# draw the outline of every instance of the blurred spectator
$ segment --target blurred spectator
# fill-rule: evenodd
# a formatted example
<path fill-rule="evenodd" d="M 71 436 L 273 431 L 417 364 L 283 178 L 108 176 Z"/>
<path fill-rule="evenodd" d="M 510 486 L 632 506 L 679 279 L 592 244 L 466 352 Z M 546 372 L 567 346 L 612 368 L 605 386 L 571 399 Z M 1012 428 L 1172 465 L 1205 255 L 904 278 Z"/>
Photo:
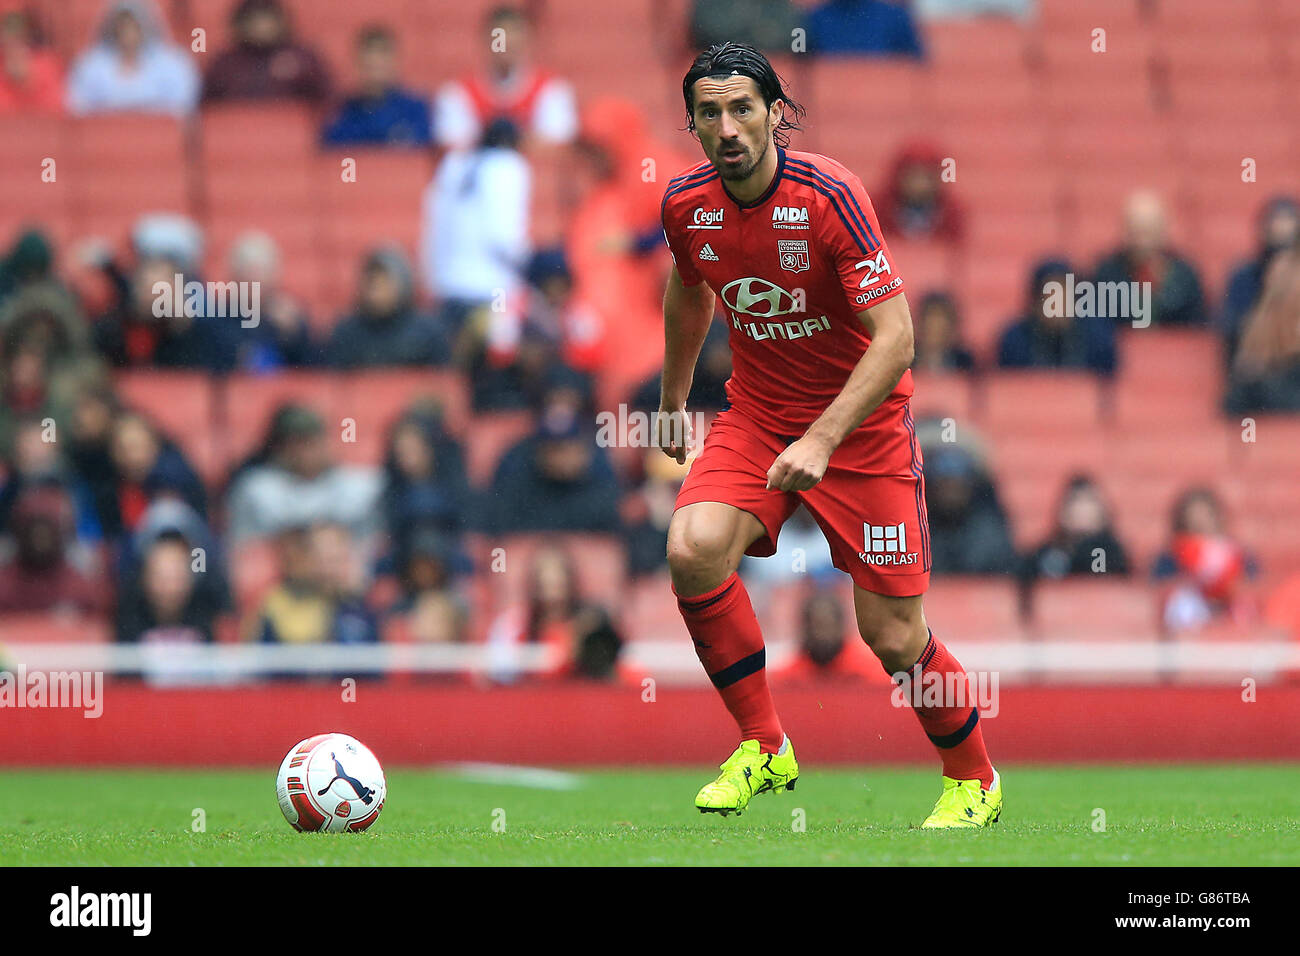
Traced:
<path fill-rule="evenodd" d="M 1253 613 L 1253 597 L 1249 592 L 1249 582 L 1258 575 L 1255 560 L 1226 530 L 1222 504 L 1210 488 L 1192 487 L 1179 496 L 1172 511 L 1171 536 L 1168 546 L 1156 559 L 1153 569 L 1154 579 L 1163 584 L 1162 621 L 1167 635 L 1198 629 L 1217 620 L 1228 619 L 1241 621 Z"/>
<path fill-rule="evenodd" d="M 628 572 L 632 577 L 650 574 L 666 569 L 667 530 L 676 506 L 676 498 L 688 468 L 663 454 L 659 448 L 650 448 L 645 453 L 643 482 L 623 500 L 620 510 L 628 561 Z"/>
<path fill-rule="evenodd" d="M 298 42 L 293 34 L 289 14 L 280 0 L 241 0 L 230 16 L 233 47 L 217 55 L 204 77 L 203 98 L 205 103 L 245 100 L 298 100 L 315 105 L 323 104 L 330 97 L 330 79 L 325 64 L 313 50 Z"/>
<path fill-rule="evenodd" d="M 1151 324 L 1159 326 L 1198 326 L 1206 324 L 1207 312 L 1199 276 L 1194 265 L 1174 252 L 1168 245 L 1166 213 L 1162 201 L 1154 193 L 1142 191 L 1130 197 L 1124 209 L 1124 237 L 1122 245 L 1098 265 L 1096 277 L 1097 284 L 1116 282 L 1139 282 L 1151 284 Z M 1125 315 L 1111 320 L 1133 318 Z"/>
<path fill-rule="evenodd" d="M 516 126 L 525 138 L 547 144 L 569 143 L 577 131 L 577 108 L 571 84 L 533 64 L 533 28 L 527 13 L 520 7 L 502 5 L 492 10 L 485 19 L 483 33 L 486 69 L 481 73 L 469 74 L 440 88 L 436 97 L 434 118 L 435 134 L 440 145 L 463 150 L 480 141 L 486 128 L 496 119 L 506 119 Z"/>
<path fill-rule="evenodd" d="M 383 483 L 376 469 L 335 464 L 323 419 L 308 408 L 292 404 L 281 407 L 273 417 L 265 447 L 255 463 L 243 470 L 234 481 L 229 498 L 229 532 L 233 541 L 278 534 L 282 529 L 326 522 L 344 525 L 363 543 L 377 529 L 378 505 Z"/>
<path fill-rule="evenodd" d="M 1100 488 L 1090 476 L 1080 474 L 1072 477 L 1066 483 L 1057 506 L 1052 529 L 1046 540 L 1022 557 L 1018 574 L 1022 615 L 1031 615 L 1034 588 L 1040 579 L 1058 580 L 1066 577 L 1094 575 L 1127 576 L 1130 571 L 1128 553 L 1114 531 L 1112 514 Z"/>
<path fill-rule="evenodd" d="M 92 330 L 96 349 L 113 366 L 194 369 L 223 373 L 231 368 L 236 340 L 232 332 L 239 327 L 239 319 L 193 315 L 188 298 L 176 310 L 174 290 L 178 282 L 183 290 L 188 281 L 199 281 L 184 272 L 181 262 L 167 257 L 150 257 L 139 260 L 130 278 L 128 297 L 94 319 Z"/>
<path fill-rule="evenodd" d="M 286 367 L 300 367 L 311 364 L 316 357 L 309 317 L 304 306 L 283 288 L 281 281 L 281 256 L 275 241 L 263 232 L 248 232 L 237 238 L 229 253 L 229 266 L 232 281 L 258 284 L 258 323 L 249 329 L 240 325 L 236 362 L 240 369 L 252 371 L 268 371 Z"/>
<path fill-rule="evenodd" d="M 397 39 L 391 28 L 381 25 L 369 25 L 357 35 L 355 54 L 359 85 L 355 94 L 345 100 L 324 129 L 323 140 L 327 146 L 364 145 L 423 146 L 431 141 L 431 106 L 427 97 L 418 96 L 400 86 Z"/>
<path fill-rule="evenodd" d="M 55 482 L 29 486 L 16 498 L 8 524 L 12 540 L 12 553 L 0 559 L 0 612 L 23 612 L 71 609 L 88 614 L 98 613 L 109 606 L 109 592 L 100 576 L 74 564 L 72 549 L 75 528 L 73 505 L 67 493 Z"/>
<path fill-rule="evenodd" d="M 31 285 L 42 285 L 56 281 L 53 271 L 53 250 L 47 236 L 40 229 L 31 228 L 21 231 L 7 253 L 0 261 L 0 301 Z"/>
<path fill-rule="evenodd" d="M 433 366 L 446 364 L 450 357 L 450 347 L 445 333 L 438 320 L 421 310 L 415 300 L 416 292 L 410 263 L 399 248 L 388 247 L 374 250 L 363 263 L 355 311 L 335 325 L 326 349 L 326 362 L 333 367 L 343 369 L 405 365 Z"/>
<path fill-rule="evenodd" d="M 930 292 L 922 298 L 916 312 L 915 355 L 912 368 L 919 371 L 945 372 L 950 371 L 970 372 L 975 369 L 974 355 L 966 348 L 962 338 L 962 325 L 956 301 L 946 292 Z"/>
<path fill-rule="evenodd" d="M 836 590 L 815 588 L 810 590 L 802 602 L 800 609 L 797 655 L 774 673 L 773 679 L 779 681 L 793 681 L 834 678 L 847 678 L 883 684 L 891 683 L 890 677 L 859 635 L 855 623 L 849 620 L 842 597 Z"/>
<path fill-rule="evenodd" d="M 689 159 L 652 136 L 644 107 L 633 100 L 603 96 L 585 107 L 572 175 L 580 197 L 569 221 L 565 244 L 566 258 L 574 275 L 576 296 L 598 312 L 605 330 L 603 347 L 606 387 L 625 389 L 662 367 L 662 301 L 665 277 L 670 266 L 663 240 L 661 213 L 664 180 L 688 164 Z"/>
<path fill-rule="evenodd" d="M 1220 334 L 1224 337 L 1225 355 L 1229 366 L 1235 358 L 1237 348 L 1247 316 L 1254 310 L 1263 291 L 1269 266 L 1278 253 L 1295 248 L 1300 242 L 1300 204 L 1290 197 L 1280 196 L 1272 199 L 1261 209 L 1258 224 L 1258 248 L 1253 258 L 1237 266 L 1228 278 L 1223 309 L 1219 324 Z"/>
<path fill-rule="evenodd" d="M 329 638 L 332 642 L 344 644 L 373 643 L 379 640 L 378 620 L 365 601 L 366 574 L 364 562 L 348 527 L 340 523 L 323 522 L 310 529 L 310 543 L 319 570 L 322 592 L 332 611 Z"/>
<path fill-rule="evenodd" d="M 469 368 L 475 410 L 529 407 L 535 403 L 548 369 L 558 363 L 587 372 L 598 371 L 603 355 L 603 321 L 599 313 L 575 296 L 573 278 L 561 249 L 553 249 L 535 253 L 527 269 L 528 286 L 519 321 L 512 329 L 503 322 L 495 326 L 499 333 Z"/>
<path fill-rule="evenodd" d="M 1246 317 L 1231 371 L 1225 405 L 1233 413 L 1265 411 L 1300 411 L 1300 245 L 1280 251 L 1271 258 L 1265 279 L 1265 285 L 1256 305 Z"/>
<path fill-rule="evenodd" d="M 454 570 L 459 560 L 457 544 L 453 538 L 432 528 L 426 527 L 416 532 L 404 552 L 406 558 L 400 569 L 402 594 L 390 611 L 391 615 L 404 621 L 407 634 L 415 641 L 425 643 L 461 643 L 469 638 L 470 605 L 456 585 Z"/>
<path fill-rule="evenodd" d="M 68 81 L 67 106 L 72 113 L 81 114 L 111 111 L 146 111 L 184 115 L 194 111 L 199 95 L 199 74 L 186 50 L 171 43 L 165 20 L 152 0 L 112 0 L 107 5 L 99 27 L 97 43 L 74 61 Z"/>
<path fill-rule="evenodd" d="M 1113 374 L 1116 363 L 1116 356 L 1113 319 L 1093 316 L 1072 316 L 1073 308 L 1052 308 L 1053 296 L 1046 290 L 1050 283 L 1062 288 L 1073 271 L 1067 261 L 1050 259 L 1036 265 L 1028 290 L 1026 313 L 1005 328 L 1000 341 L 998 363 L 1001 368 L 1041 368 L 1084 369 L 1107 375 Z"/>
<path fill-rule="evenodd" d="M 1031 581 L 1041 577 L 1053 579 L 1101 573 L 1124 576 L 1130 572 L 1127 551 L 1114 533 L 1112 516 L 1101 490 L 1092 478 L 1086 475 L 1075 475 L 1067 481 L 1058 504 L 1052 530 L 1046 540 L 1027 554 L 1023 563 L 1021 577 Z"/>
<path fill-rule="evenodd" d="M 63 109 L 63 68 L 59 58 L 39 41 L 38 32 L 30 15 L 23 10 L 9 10 L 0 21 L 0 115 L 16 113 L 61 113 Z"/>
<path fill-rule="evenodd" d="M 918 141 L 905 145 L 895 159 L 885 184 L 874 202 L 882 230 L 889 236 L 900 239 L 934 240 L 946 242 L 959 242 L 965 238 L 965 212 L 952 194 L 953 184 L 942 180 L 943 152 L 934 143 Z"/>
<path fill-rule="evenodd" d="M 690 24 L 690 42 L 694 49 L 701 50 L 725 42 L 747 43 L 760 49 L 782 53 L 790 51 L 793 30 L 801 25 L 799 9 L 789 0 L 693 0 Z"/>
<path fill-rule="evenodd" d="M 124 642 L 183 644 L 209 643 L 214 640 L 217 617 L 224 609 L 217 591 L 204 584 L 205 575 L 194 571 L 192 547 L 181 532 L 167 529 L 141 546 L 142 560 L 138 571 L 122 590 L 117 615 L 117 640 Z"/>
<path fill-rule="evenodd" d="M 68 410 L 59 394 L 52 390 L 45 356 L 37 343 L 23 342 L 11 349 L 0 353 L 0 406 L 0 458 L 13 452 L 16 435 L 21 422 L 29 420 L 39 425 L 48 419 L 56 423 L 66 418 Z"/>
<path fill-rule="evenodd" d="M 727 322 L 714 320 L 708 328 L 697 365 L 686 405 L 690 412 L 720 411 L 728 405 L 725 386 L 732 372 L 732 361 Z M 661 394 L 661 373 L 655 373 L 641 384 L 631 401 L 636 409 L 651 413 L 659 409 Z M 702 436 L 695 436 L 698 441 Z"/>
<path fill-rule="evenodd" d="M 73 510 L 74 534 L 82 542 L 99 542 L 103 536 L 91 487 L 80 479 L 63 453 L 66 442 L 57 441 L 58 425 L 48 424 L 48 419 L 32 415 L 18 417 L 12 429 L 8 456 L 0 458 L 0 533 L 8 527 L 14 507 L 21 496 L 31 489 L 52 486 L 69 496 Z"/>
<path fill-rule="evenodd" d="M 1015 554 L 1006 516 L 998 499 L 990 474 L 969 449 L 956 444 L 940 444 L 923 450 L 926 467 L 926 505 L 931 533 L 932 570 L 936 574 L 1008 574 L 1015 566 Z"/>
<path fill-rule="evenodd" d="M 459 444 L 447 434 L 438 415 L 432 411 L 412 410 L 404 415 L 393 427 L 389 437 L 382 505 L 394 563 L 400 568 L 407 564 L 411 547 L 416 537 L 429 530 L 444 535 L 453 548 L 453 567 L 464 571 L 464 563 L 454 548 L 461 530 L 472 524 L 472 495 L 466 472 L 463 452 Z"/>
<path fill-rule="evenodd" d="M 879 56 L 901 56 L 919 58 L 923 56 L 921 39 L 907 3 L 894 0 L 828 0 L 809 12 L 806 18 L 809 51 L 815 54 L 855 54 Z"/>
<path fill-rule="evenodd" d="M 517 129 L 506 120 L 492 122 L 475 148 L 454 150 L 445 156 L 425 193 L 420 254 L 425 284 L 443 303 L 443 318 L 458 336 L 465 330 L 457 350 L 461 361 L 469 363 L 492 343 L 508 337 L 517 324 L 523 271 L 529 255 L 529 212 L 531 174 L 527 161 L 517 152 Z"/>
<path fill-rule="evenodd" d="M 507 451 L 498 466 L 492 486 L 489 509 L 493 530 L 499 533 L 526 531 L 618 531 L 620 488 L 607 452 L 595 444 L 594 421 L 589 401 L 576 384 L 558 383 L 544 396 L 537 431 Z"/>
<path fill-rule="evenodd" d="M 155 429 L 143 415 L 128 411 L 120 414 L 112 421 L 110 451 L 115 481 L 115 494 L 112 511 L 100 517 L 106 534 L 111 537 L 136 529 L 149 507 L 160 498 L 177 498 L 189 505 L 200 517 L 206 516 L 206 489 L 179 448 Z"/>
<path fill-rule="evenodd" d="M 516 651 L 523 646 L 539 645 L 546 650 L 540 674 L 549 677 L 572 676 L 606 681 L 621 676 L 618 661 L 623 642 L 605 610 L 582 597 L 572 556 L 560 546 L 542 546 L 534 554 L 528 571 L 529 582 L 525 604 L 504 610 L 492 623 L 487 638 L 490 676 L 496 682 L 511 682 L 521 675 Z"/>

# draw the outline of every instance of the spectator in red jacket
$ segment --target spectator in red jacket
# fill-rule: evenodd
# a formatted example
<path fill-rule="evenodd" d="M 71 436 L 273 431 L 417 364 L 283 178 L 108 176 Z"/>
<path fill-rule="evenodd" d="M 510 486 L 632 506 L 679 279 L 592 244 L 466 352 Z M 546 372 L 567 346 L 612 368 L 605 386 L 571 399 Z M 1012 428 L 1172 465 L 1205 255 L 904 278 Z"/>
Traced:
<path fill-rule="evenodd" d="M 1227 531 L 1222 503 L 1212 489 L 1194 486 L 1184 492 L 1175 503 L 1172 518 L 1172 533 L 1168 547 L 1156 560 L 1152 575 L 1166 586 L 1162 614 L 1165 631 L 1169 634 L 1196 630 L 1216 621 L 1249 619 L 1256 612 L 1249 582 L 1258 574 L 1255 559 Z"/>
<path fill-rule="evenodd" d="M 34 25 L 27 12 L 16 10 L 5 14 L 0 23 L 0 114 L 15 113 L 61 113 L 63 109 L 63 69 L 57 55 L 38 43 Z"/>
<path fill-rule="evenodd" d="M 952 184 L 942 180 L 943 153 L 936 145 L 921 140 L 906 145 L 897 156 L 884 187 L 877 195 L 875 206 L 881 227 L 886 235 L 906 239 L 928 239 L 949 242 L 960 242 L 965 236 L 965 213 L 952 194 Z"/>
<path fill-rule="evenodd" d="M 231 19 L 234 47 L 218 55 L 205 77 L 203 95 L 204 103 L 238 100 L 297 100 L 316 105 L 322 104 L 330 97 L 331 83 L 326 66 L 317 53 L 295 39 L 289 15 L 279 0 L 242 0 L 234 10 Z"/>

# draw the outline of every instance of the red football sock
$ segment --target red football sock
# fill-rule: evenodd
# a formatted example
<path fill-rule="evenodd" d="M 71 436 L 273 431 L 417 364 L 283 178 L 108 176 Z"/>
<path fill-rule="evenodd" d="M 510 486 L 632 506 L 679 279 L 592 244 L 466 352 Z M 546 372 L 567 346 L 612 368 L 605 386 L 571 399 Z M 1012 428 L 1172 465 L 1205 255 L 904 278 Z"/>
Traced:
<path fill-rule="evenodd" d="M 978 779 L 986 790 L 993 785 L 993 770 L 987 754 L 979 721 L 979 710 L 966 673 L 961 664 L 931 632 L 927 644 L 918 661 L 907 673 L 906 697 L 917 715 L 924 730 L 940 753 L 944 775 L 957 780 Z M 949 691 L 960 682 L 961 695 L 954 697 Z M 931 706 L 932 696 L 938 694 L 940 704 Z M 934 687 L 946 688 L 941 695 Z"/>
<path fill-rule="evenodd" d="M 697 655 L 728 709 L 739 725 L 742 740 L 758 739 L 762 752 L 776 753 L 782 745 L 784 736 L 766 680 L 764 640 L 747 591 L 737 573 L 733 572 L 724 582 L 703 594 L 685 597 L 677 593 L 678 605 L 693 640 Z"/>

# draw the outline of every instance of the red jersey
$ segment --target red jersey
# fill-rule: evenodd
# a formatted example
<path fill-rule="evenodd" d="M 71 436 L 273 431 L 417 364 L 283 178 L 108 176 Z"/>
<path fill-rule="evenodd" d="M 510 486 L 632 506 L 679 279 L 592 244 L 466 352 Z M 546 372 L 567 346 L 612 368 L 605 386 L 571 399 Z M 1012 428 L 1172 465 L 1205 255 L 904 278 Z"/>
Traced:
<path fill-rule="evenodd" d="M 726 387 L 728 400 L 760 425 L 777 435 L 798 438 L 838 395 L 871 341 L 857 314 L 902 292 L 904 282 L 894 269 L 873 208 L 860 179 L 839 163 L 822 155 L 778 148 L 778 164 L 772 183 L 762 196 L 750 203 L 739 203 L 725 190 L 720 174 L 708 161 L 693 167 L 669 182 L 662 204 L 664 235 L 683 283 L 689 287 L 705 280 L 719 297 L 728 325 L 734 367 Z M 910 369 L 883 403 L 860 427 L 887 422 L 889 428 L 913 391 Z"/>

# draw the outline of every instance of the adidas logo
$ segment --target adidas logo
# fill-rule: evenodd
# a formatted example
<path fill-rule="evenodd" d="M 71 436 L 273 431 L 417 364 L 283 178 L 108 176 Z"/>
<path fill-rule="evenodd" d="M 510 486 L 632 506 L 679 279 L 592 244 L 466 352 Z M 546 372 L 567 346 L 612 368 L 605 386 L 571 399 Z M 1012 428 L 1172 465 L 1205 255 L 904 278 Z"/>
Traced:
<path fill-rule="evenodd" d="M 699 259 L 705 261 L 719 261 L 719 258 L 708 243 L 706 243 L 699 253 Z"/>

